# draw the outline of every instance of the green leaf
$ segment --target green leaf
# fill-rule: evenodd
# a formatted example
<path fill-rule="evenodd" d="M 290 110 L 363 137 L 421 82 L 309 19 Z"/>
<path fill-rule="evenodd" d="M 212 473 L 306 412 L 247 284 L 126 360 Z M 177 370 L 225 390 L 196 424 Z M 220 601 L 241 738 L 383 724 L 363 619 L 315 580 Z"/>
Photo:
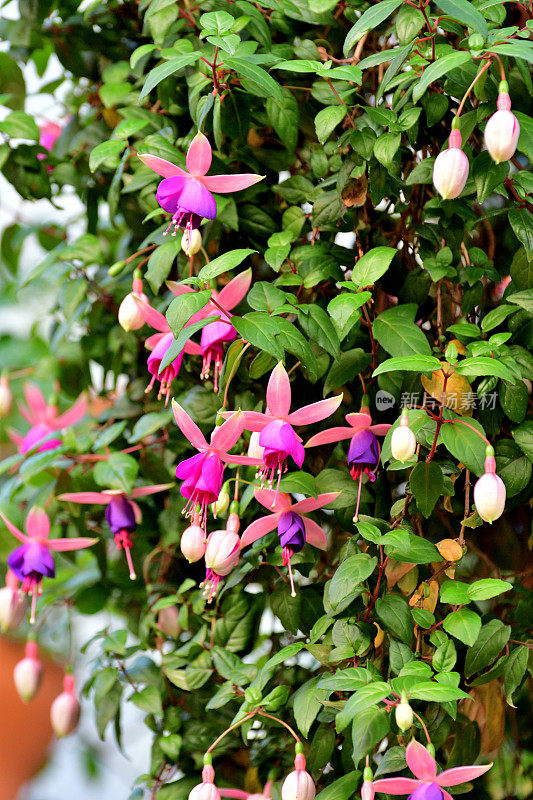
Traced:
<path fill-rule="evenodd" d="M 361 316 L 359 309 L 367 300 L 371 299 L 371 292 L 361 292 L 357 294 L 350 293 L 350 294 L 345 293 L 338 295 L 331 300 L 328 304 L 327 310 L 334 323 L 341 341 L 347 334 Z"/>
<path fill-rule="evenodd" d="M 469 595 L 469 585 L 460 581 L 450 580 L 446 580 L 441 584 L 440 595 L 440 601 L 447 604 L 456 605 L 468 604 L 471 599 Z"/>
<path fill-rule="evenodd" d="M 446 75 L 455 69 L 471 61 L 472 57 L 469 52 L 461 51 L 453 51 L 441 57 L 424 69 L 422 77 L 413 89 L 413 101 L 416 102 L 420 99 L 430 85 L 444 75 Z"/>
<path fill-rule="evenodd" d="M 308 473 L 303 471 L 298 471 L 296 472 L 292 472 L 281 479 L 279 489 L 280 491 L 285 492 L 305 495 L 308 497 L 317 497 L 318 494 L 314 477 Z"/>
<path fill-rule="evenodd" d="M 469 699 L 469 695 L 460 689 L 450 685 L 441 684 L 431 681 L 416 683 L 414 688 L 409 690 L 408 694 L 410 699 L 432 702 L 443 702 L 464 699 Z"/>
<path fill-rule="evenodd" d="M 105 141 L 93 148 L 89 158 L 89 169 L 93 172 L 104 162 L 109 158 L 117 155 L 123 150 L 126 145 L 125 141 L 119 141 L 111 140 L 109 141 Z"/>
<path fill-rule="evenodd" d="M 376 158 L 384 167 L 389 168 L 393 161 L 394 157 L 400 146 L 401 140 L 401 133 L 387 132 L 378 138 L 374 145 L 374 155 Z"/>
<path fill-rule="evenodd" d="M 93 472 L 94 479 L 98 485 L 107 489 L 112 489 L 119 490 L 127 494 L 130 493 L 137 475 L 139 468 L 138 462 L 130 455 L 118 452 L 114 452 L 104 461 L 98 461 Z"/>
<path fill-rule="evenodd" d="M 533 48 L 530 42 L 517 40 L 513 42 L 506 42 L 492 46 L 491 48 L 491 52 L 515 58 L 521 58 L 533 64 Z"/>
<path fill-rule="evenodd" d="M 443 627 L 445 631 L 470 647 L 472 647 L 477 639 L 481 629 L 481 619 L 479 615 L 467 608 L 464 608 L 451 613 L 443 620 Z"/>
<path fill-rule="evenodd" d="M 326 378 L 323 393 L 325 398 L 331 391 L 339 388 L 351 380 L 356 375 L 367 367 L 371 360 L 371 356 L 360 348 L 357 348 L 341 353 L 340 358 L 334 362 Z"/>
<path fill-rule="evenodd" d="M 515 293 L 507 297 L 506 300 L 510 303 L 517 305 L 523 308 L 528 312 L 533 314 L 533 289 L 528 289 L 523 291 Z"/>
<path fill-rule="evenodd" d="M 293 712 L 297 725 L 303 736 L 307 737 L 310 729 L 318 713 L 323 707 L 321 700 L 326 700 L 330 693 L 328 689 L 319 689 L 318 684 L 321 679 L 322 675 L 317 675 L 309 680 L 297 689 L 293 698 Z"/>
<path fill-rule="evenodd" d="M 409 563 L 426 564 L 430 562 L 437 562 L 443 560 L 436 547 L 428 541 L 405 530 L 397 529 L 375 539 L 370 539 L 376 543 L 385 546 L 386 554 L 398 561 Z M 357 527 L 359 531 L 364 538 L 369 538 L 369 533 L 368 528 L 373 528 L 363 523 L 358 523 Z"/>
<path fill-rule="evenodd" d="M 207 282 L 226 272 L 231 270 L 241 264 L 244 259 L 258 251 L 251 249 L 238 249 L 229 251 L 214 259 L 201 269 L 197 276 L 199 280 Z"/>
<path fill-rule="evenodd" d="M 517 312 L 519 309 L 503 304 L 495 308 L 488 312 L 481 322 L 481 331 L 488 332 L 499 326 L 507 317 Z"/>
<path fill-rule="evenodd" d="M 174 298 L 170 304 L 165 315 L 168 323 L 175 337 L 177 337 L 191 317 L 203 308 L 207 304 L 211 297 L 211 289 L 197 292 L 187 292 Z"/>
<path fill-rule="evenodd" d="M 395 357 L 418 355 L 431 356 L 431 350 L 428 340 L 420 328 L 415 324 L 414 320 L 418 309 L 415 303 L 402 305 L 388 309 L 380 314 L 373 323 L 373 330 L 374 336 L 386 351 Z"/>
<path fill-rule="evenodd" d="M 416 464 L 411 473 L 409 481 L 410 488 L 415 497 L 418 508 L 425 518 L 429 517 L 433 511 L 436 503 L 442 492 L 444 481 L 441 468 L 433 461 L 429 462 L 422 461 Z"/>
<path fill-rule="evenodd" d="M 379 278 L 383 276 L 388 269 L 397 251 L 393 248 L 384 246 L 380 246 L 372 249 L 363 255 L 356 263 L 353 269 L 351 278 L 358 287 L 361 288 L 373 285 Z"/>
<path fill-rule="evenodd" d="M 293 152 L 297 143 L 299 132 L 299 122 L 300 116 L 298 103 L 291 91 L 285 88 L 282 89 L 283 94 L 282 101 L 277 101 L 271 97 L 267 97 L 266 109 L 269 121 L 272 126 L 289 152 Z"/>
<path fill-rule="evenodd" d="M 506 695 L 507 703 L 514 707 L 513 700 L 513 694 L 520 685 L 528 667 L 529 654 L 529 650 L 527 646 L 518 646 L 512 650 L 504 664 L 504 690 Z"/>
<path fill-rule="evenodd" d="M 173 416 L 171 410 L 167 410 L 160 412 L 150 412 L 140 417 L 135 424 L 131 435 L 127 441 L 133 444 L 160 430 L 170 423 Z"/>
<path fill-rule="evenodd" d="M 149 94 L 149 92 L 163 80 L 183 68 L 197 61 L 200 58 L 201 52 L 195 52 L 191 53 L 184 53 L 160 64 L 151 70 L 148 74 L 138 100 L 141 100 Z"/>
<path fill-rule="evenodd" d="M 383 598 L 379 598 L 376 602 L 376 612 L 378 616 L 383 622 L 392 635 L 397 637 L 406 644 L 410 644 L 413 636 L 413 625 L 409 607 L 406 601 L 398 595 L 390 594 Z"/>
<path fill-rule="evenodd" d="M 260 97 L 272 98 L 283 106 L 284 98 L 280 85 L 272 78 L 270 74 L 254 63 L 240 58 L 231 56 L 224 58 L 224 65 L 236 71 L 238 75 L 246 79 L 251 90 Z"/>
<path fill-rule="evenodd" d="M 0 52 L 0 85 L 1 91 L 10 96 L 3 101 L 4 106 L 17 110 L 23 110 L 25 105 L 26 91 L 24 76 L 20 67 L 13 58 L 4 52 Z"/>
<path fill-rule="evenodd" d="M 482 627 L 476 640 L 467 652 L 465 663 L 465 675 L 467 678 L 491 664 L 500 653 L 507 643 L 509 639 L 511 631 L 511 627 L 503 624 L 500 620 L 494 619 L 489 622 Z"/>
<path fill-rule="evenodd" d="M 386 19 L 402 4 L 403 0 L 382 0 L 382 2 L 375 3 L 366 9 L 349 32 L 345 41 L 343 51 L 346 57 L 352 48 L 362 37 L 365 33 L 376 28 Z"/>
<path fill-rule="evenodd" d="M 459 362 L 455 367 L 455 372 L 459 374 L 471 377 L 488 376 L 494 376 L 514 383 L 516 379 L 509 369 L 498 359 L 484 356 L 478 356 L 467 358 Z"/>
<path fill-rule="evenodd" d="M 324 309 L 317 305 L 300 305 L 298 312 L 299 323 L 311 341 L 315 341 L 336 359 L 340 353 L 340 344 L 337 332 L 328 314 Z"/>
<path fill-rule="evenodd" d="M 456 459 L 477 475 L 481 476 L 484 472 L 484 466 L 486 443 L 471 427 L 473 427 L 484 436 L 484 429 L 477 420 L 469 419 L 468 426 L 460 422 L 446 422 L 442 425 L 440 433 L 444 446 Z"/>
<path fill-rule="evenodd" d="M 216 321 L 219 317 L 213 315 L 202 319 L 188 325 L 182 329 L 177 338 L 175 338 L 162 359 L 159 368 L 158 374 L 161 374 L 165 368 L 171 364 L 179 355 L 183 349 L 188 339 L 204 327 L 212 322 Z"/>
<path fill-rule="evenodd" d="M 373 372 L 373 377 L 384 373 L 396 371 L 421 372 L 434 372 L 441 369 L 441 363 L 436 357 L 427 355 L 425 356 L 412 355 L 414 356 L 397 357 L 388 359 L 380 364 Z"/>
<path fill-rule="evenodd" d="M 374 706 L 361 711 L 354 719 L 352 726 L 353 762 L 357 765 L 388 734 L 390 729 L 390 716 L 385 709 L 377 710 Z"/>
<path fill-rule="evenodd" d="M 223 678 L 231 681 L 238 686 L 243 686 L 248 684 L 253 676 L 255 678 L 255 667 L 252 665 L 244 664 L 236 654 L 229 652 L 221 647 L 216 646 L 212 649 L 213 663 L 216 670 Z"/>
<path fill-rule="evenodd" d="M 360 781 L 361 773 L 357 771 L 353 771 L 346 774 L 332 782 L 316 795 L 316 800 L 349 800 L 355 793 Z"/>
<path fill-rule="evenodd" d="M 486 37 L 488 33 L 488 27 L 487 22 L 480 12 L 476 9 L 472 3 L 467 0 L 436 0 L 436 4 L 443 12 L 459 22 L 461 22 Z"/>
<path fill-rule="evenodd" d="M 512 584 L 504 580 L 488 578 L 480 580 L 473 583 L 468 586 L 468 596 L 471 601 L 480 601 L 490 599 L 508 591 L 513 588 Z"/>
<path fill-rule="evenodd" d="M 488 151 L 484 151 L 473 160 L 472 172 L 477 192 L 478 202 L 483 203 L 493 192 L 498 187 L 502 184 L 507 177 L 509 172 L 509 166 L 508 162 L 503 162 L 496 164 L 492 159 Z"/>
<path fill-rule="evenodd" d="M 270 596 L 269 601 L 272 612 L 278 617 L 285 629 L 295 635 L 298 633 L 300 620 L 300 610 L 302 599 L 301 591 L 297 593 L 296 597 L 292 597 L 290 588 L 286 585 L 281 585 Z"/>
<path fill-rule="evenodd" d="M 33 117 L 21 111 L 14 111 L 3 119 L 0 123 L 0 130 L 8 136 L 12 138 L 20 138 L 35 141 L 39 141 L 39 129 Z"/>
<path fill-rule="evenodd" d="M 518 446 L 511 440 L 507 439 L 503 439 L 496 442 L 495 448 L 495 452 L 497 467 L 497 472 L 505 484 L 507 495 L 507 499 L 513 497 L 521 491 L 528 485 L 533 469 L 531 462 L 522 452 Z"/>
<path fill-rule="evenodd" d="M 163 283 L 167 279 L 175 259 L 179 251 L 179 242 L 173 238 L 160 245 L 151 253 L 146 270 L 145 277 L 154 293 L 157 294 Z"/>
<path fill-rule="evenodd" d="M 129 699 L 135 705 L 142 710 L 157 716 L 162 716 L 163 713 L 161 697 L 159 692 L 155 686 L 148 685 L 141 690 L 133 693 Z"/>
<path fill-rule="evenodd" d="M 276 324 L 276 318 L 272 318 L 267 314 L 260 312 L 253 312 L 243 317 L 232 316 L 232 324 L 242 338 L 261 350 L 265 351 L 279 360 L 283 359 L 284 353 L 282 348 L 278 342 L 276 336 L 277 331 Z"/>
<path fill-rule="evenodd" d="M 341 563 L 334 574 L 329 587 L 329 599 L 333 612 L 338 613 L 346 608 L 359 593 L 359 587 L 373 572 L 377 564 L 377 558 L 363 553 L 358 553 L 350 557 Z"/>
<path fill-rule="evenodd" d="M 338 124 L 345 118 L 347 109 L 345 105 L 339 106 L 329 106 L 321 110 L 315 117 L 315 127 L 318 140 L 323 144 L 329 137 Z"/>
<path fill-rule="evenodd" d="M 350 697 L 341 711 L 336 715 L 335 722 L 336 730 L 341 733 L 353 719 L 362 711 L 377 704 L 391 693 L 391 688 L 388 683 L 382 682 L 375 682 L 364 686 L 359 689 Z"/>
<path fill-rule="evenodd" d="M 516 443 L 531 462 L 533 462 L 533 421 L 526 421 L 518 426 L 512 431 L 512 435 Z"/>

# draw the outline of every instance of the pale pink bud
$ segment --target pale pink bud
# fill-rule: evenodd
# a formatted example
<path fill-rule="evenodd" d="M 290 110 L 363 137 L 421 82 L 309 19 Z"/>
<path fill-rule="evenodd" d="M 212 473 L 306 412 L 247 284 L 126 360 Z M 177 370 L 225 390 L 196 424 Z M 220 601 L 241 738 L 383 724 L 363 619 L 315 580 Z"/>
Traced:
<path fill-rule="evenodd" d="M 496 462 L 494 458 L 492 448 L 487 448 L 487 456 L 485 460 L 485 473 L 479 478 L 474 487 L 474 500 L 477 512 L 484 521 L 491 523 L 500 517 L 504 510 L 506 498 L 506 491 L 505 486 L 502 480 L 496 473 Z"/>
<path fill-rule="evenodd" d="M 505 290 L 511 281 L 511 277 L 512 276 L 508 275 L 496 283 L 493 288 L 491 292 L 491 299 L 494 301 L 500 301 L 504 294 Z"/>
<path fill-rule="evenodd" d="M 260 432 L 252 432 L 249 443 L 247 455 L 252 458 L 263 460 L 264 447 L 260 446 L 259 443 Z"/>
<path fill-rule="evenodd" d="M 235 567 L 239 560 L 240 542 L 240 538 L 237 533 L 223 530 L 213 532 L 208 536 L 205 554 L 205 560 L 206 568 L 221 576 L 226 576 Z"/>
<path fill-rule="evenodd" d="M 218 790 L 212 782 L 204 782 L 194 787 L 189 794 L 189 800 L 222 800 Z"/>
<path fill-rule="evenodd" d="M 177 606 L 171 606 L 160 609 L 158 613 L 157 624 L 158 629 L 167 636 L 171 638 L 177 638 L 182 631 L 182 627 L 179 623 L 179 612 Z"/>
<path fill-rule="evenodd" d="M 391 451 L 394 458 L 402 463 L 408 460 L 414 455 L 416 448 L 416 439 L 414 434 L 410 427 L 407 412 L 403 411 L 401 416 L 399 426 L 393 432 L 391 438 Z"/>
<path fill-rule="evenodd" d="M 186 529 L 182 534 L 180 542 L 180 547 L 183 554 L 189 562 L 196 562 L 204 556 L 206 550 L 205 533 L 203 529 L 198 525 L 193 524 Z"/>
<path fill-rule="evenodd" d="M 503 92 L 499 94 L 497 104 L 498 109 L 489 119 L 486 125 L 484 136 L 486 148 L 495 162 L 498 163 L 509 160 L 513 156 L 515 152 L 520 133 L 520 126 L 516 117 L 510 110 L 511 106 L 510 98 L 508 92 Z"/>
<path fill-rule="evenodd" d="M 135 297 L 148 305 L 148 299 L 146 295 L 142 292 L 131 292 L 125 296 L 120 305 L 118 313 L 118 321 L 122 328 L 127 332 L 140 329 L 145 323 L 144 319 L 135 300 Z"/>
<path fill-rule="evenodd" d="M 375 792 L 373 784 L 371 780 L 364 780 L 361 790 L 361 800 L 373 800 L 374 796 L 375 796 Z"/>
<path fill-rule="evenodd" d="M 240 526 L 240 519 L 238 513 L 231 513 L 228 517 L 226 526 L 226 530 L 232 533 L 238 533 Z"/>
<path fill-rule="evenodd" d="M 52 727 L 56 735 L 60 738 L 72 733 L 76 728 L 78 724 L 81 710 L 80 704 L 74 692 L 74 679 L 72 675 L 68 674 L 64 676 L 63 686 L 64 690 L 52 703 L 50 711 L 50 716 Z"/>
<path fill-rule="evenodd" d="M 13 400 L 13 396 L 7 375 L 2 375 L 0 378 L 0 418 L 7 417 L 12 407 Z"/>
<path fill-rule="evenodd" d="M 413 723 L 413 717 L 414 719 L 413 711 L 407 700 L 407 698 L 404 693 L 402 693 L 401 702 L 396 706 L 395 715 L 396 722 L 401 731 L 406 731 L 410 729 Z"/>
<path fill-rule="evenodd" d="M 282 800 L 314 800 L 316 790 L 314 782 L 311 776 L 305 769 L 305 757 L 300 754 L 295 757 L 295 769 L 286 777 L 281 789 Z"/>
<path fill-rule="evenodd" d="M 199 230 L 193 229 L 184 233 L 181 242 L 181 247 L 184 253 L 188 256 L 194 255 L 199 252 L 202 245 L 202 238 Z"/>
<path fill-rule="evenodd" d="M 459 196 L 463 190 L 469 174 L 469 162 L 467 156 L 461 149 L 461 136 L 458 130 L 452 129 L 449 139 L 449 148 L 438 155 L 434 163 L 433 174 L 433 184 L 443 199 L 453 199 Z"/>
<path fill-rule="evenodd" d="M 27 604 L 26 595 L 19 590 L 17 577 L 9 570 L 6 575 L 6 586 L 0 590 L 0 629 L 3 633 L 15 630 L 20 625 L 24 618 L 27 610 Z"/>
<path fill-rule="evenodd" d="M 229 507 L 231 499 L 230 496 L 227 483 L 225 483 L 222 488 L 216 501 L 210 505 L 211 507 L 215 520 L 217 516 L 225 514 Z"/>
<path fill-rule="evenodd" d="M 38 658 L 38 650 L 35 641 L 27 641 L 25 651 L 25 658 L 18 662 L 14 669 L 13 676 L 16 689 L 23 702 L 30 702 L 35 696 L 40 686 L 42 678 L 42 665 Z"/>

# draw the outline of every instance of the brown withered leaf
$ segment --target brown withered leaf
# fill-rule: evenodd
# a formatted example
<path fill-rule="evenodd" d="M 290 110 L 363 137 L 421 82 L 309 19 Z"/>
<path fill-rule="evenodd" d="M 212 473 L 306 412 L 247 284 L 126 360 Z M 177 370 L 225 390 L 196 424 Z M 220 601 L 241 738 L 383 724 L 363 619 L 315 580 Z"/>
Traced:
<path fill-rule="evenodd" d="M 387 578 L 387 588 L 389 590 L 397 584 L 400 579 L 413 569 L 417 565 L 410 563 L 399 562 L 392 559 L 390 557 L 385 568 L 385 574 Z"/>
<path fill-rule="evenodd" d="M 448 378 L 444 400 L 444 406 L 463 416 L 471 417 L 473 412 L 473 395 L 472 388 L 466 377 L 458 374 L 454 374 Z M 444 381 L 444 377 L 441 371 L 435 371 L 429 379 L 422 375 L 421 380 L 423 386 L 426 392 L 432 397 L 442 403 Z"/>
<path fill-rule="evenodd" d="M 360 207 L 365 204 L 367 195 L 367 179 L 364 173 L 358 178 L 348 181 L 343 190 L 341 196 L 342 201 L 346 207 Z"/>
<path fill-rule="evenodd" d="M 505 709 L 500 682 L 495 680 L 489 683 L 473 688 L 469 693 L 473 701 L 465 700 L 461 701 L 459 708 L 469 719 L 477 723 L 481 734 L 481 753 L 488 754 L 498 749 L 502 742 L 504 736 L 505 718 Z"/>
<path fill-rule="evenodd" d="M 409 600 L 409 606 L 412 607 L 418 606 L 422 600 L 422 608 L 423 608 L 433 614 L 437 603 L 439 591 L 439 583 L 435 580 L 431 580 L 429 583 L 423 582 Z"/>

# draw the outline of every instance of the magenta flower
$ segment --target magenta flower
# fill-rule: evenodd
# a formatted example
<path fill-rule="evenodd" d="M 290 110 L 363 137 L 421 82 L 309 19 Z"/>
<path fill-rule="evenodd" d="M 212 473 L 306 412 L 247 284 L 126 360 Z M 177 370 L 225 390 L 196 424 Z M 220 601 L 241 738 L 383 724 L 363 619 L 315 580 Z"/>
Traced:
<path fill-rule="evenodd" d="M 138 155 L 142 162 L 165 179 L 159 183 L 156 196 L 159 205 L 173 217 L 166 232 L 174 226 L 173 236 L 179 227 L 184 228 L 189 240 L 191 231 L 199 227 L 203 219 L 215 219 L 217 211 L 216 201 L 211 192 L 226 193 L 242 190 L 262 180 L 264 176 L 249 174 L 237 174 L 210 176 L 206 174 L 211 164 L 212 152 L 208 139 L 204 134 L 198 132 L 189 146 L 186 156 L 187 171 L 159 157 L 150 155 Z"/>
<path fill-rule="evenodd" d="M 165 405 L 167 405 L 172 381 L 179 373 L 184 353 L 200 355 L 200 347 L 188 339 L 183 349 L 173 361 L 159 373 L 161 363 L 166 353 L 174 341 L 174 336 L 165 316 L 137 297 L 134 297 L 135 302 L 144 321 L 159 332 L 146 339 L 145 345 L 151 352 L 147 361 L 148 371 L 153 376 L 145 391 L 150 392 L 156 380 L 160 381 L 160 388 L 158 394 L 158 399 L 165 394 Z"/>
<path fill-rule="evenodd" d="M 141 510 L 135 501 L 136 498 L 167 490 L 173 484 L 161 484 L 134 488 L 129 495 L 119 490 L 105 490 L 101 492 L 90 492 L 66 493 L 58 496 L 59 500 L 83 504 L 106 504 L 105 517 L 113 536 L 118 551 L 124 550 L 129 570 L 130 579 L 134 580 L 136 577 L 131 554 L 133 543 L 131 535 L 135 530 L 137 525 L 143 519 Z"/>
<path fill-rule="evenodd" d="M 39 145 L 48 151 L 52 150 L 56 141 L 62 133 L 62 127 L 56 123 L 51 121 L 47 121 L 39 126 Z M 40 153 L 36 156 L 40 160 L 46 159 L 46 154 Z"/>
<path fill-rule="evenodd" d="M 395 777 L 380 779 L 373 781 L 374 791 L 382 793 L 396 795 L 410 795 L 415 800 L 453 800 L 452 796 L 442 787 L 452 787 L 472 780 L 482 775 L 490 769 L 493 764 L 478 766 L 473 765 L 451 768 L 437 775 L 437 765 L 435 759 L 423 745 L 413 740 L 408 745 L 406 749 L 406 758 L 408 767 L 416 778 Z M 442 792 L 440 797 L 438 791 Z"/>
<path fill-rule="evenodd" d="M 194 524 L 201 524 L 205 531 L 206 525 L 207 507 L 217 500 L 223 483 L 224 462 L 234 464 L 257 466 L 260 462 L 247 456 L 230 455 L 228 451 L 232 449 L 240 437 L 244 427 L 243 412 L 237 412 L 220 426 L 215 428 L 208 443 L 198 427 L 182 407 L 173 399 L 172 406 L 176 422 L 185 437 L 200 453 L 181 462 L 176 469 L 177 478 L 184 481 L 179 492 L 188 500 L 185 510 L 185 517 L 194 517 Z"/>
<path fill-rule="evenodd" d="M 59 416 L 57 406 L 47 404 L 41 391 L 35 384 L 30 383 L 25 385 L 24 392 L 28 408 L 20 404 L 19 408 L 20 412 L 31 425 L 30 429 L 25 436 L 13 431 L 9 432 L 10 439 L 17 445 L 20 453 L 24 454 L 36 447 L 38 452 L 57 448 L 62 444 L 62 438 L 49 438 L 54 432 L 71 426 L 77 423 L 87 412 L 87 402 L 83 395 L 78 398 L 70 409 Z"/>
<path fill-rule="evenodd" d="M 282 475 L 287 469 L 287 460 L 289 455 L 300 468 L 303 463 L 305 454 L 301 439 L 295 432 L 292 426 L 308 425 L 319 421 L 333 414 L 342 401 L 342 395 L 308 405 L 290 413 L 291 397 L 290 380 L 283 365 L 280 361 L 272 372 L 268 383 L 266 395 L 267 407 L 266 413 L 244 411 L 243 416 L 245 429 L 260 433 L 258 444 L 263 448 L 263 464 L 259 473 L 263 486 L 267 481 L 272 488 L 276 472 L 278 477 L 278 487 Z M 237 412 L 222 412 L 222 416 L 229 417 Z"/>
<path fill-rule="evenodd" d="M 30 621 L 35 622 L 36 597 L 41 594 L 41 584 L 43 577 L 55 577 L 55 569 L 52 551 L 69 551 L 89 547 L 98 540 L 85 537 L 73 538 L 49 539 L 50 523 L 47 514 L 41 509 L 34 506 L 30 511 L 26 520 L 26 535 L 13 525 L 1 511 L 0 516 L 12 534 L 24 544 L 9 554 L 7 563 L 11 570 L 22 583 L 22 590 L 32 595 L 32 601 Z"/>
<path fill-rule="evenodd" d="M 326 549 L 327 543 L 326 537 L 321 527 L 314 521 L 303 515 L 326 505 L 334 500 L 339 496 L 340 492 L 320 494 L 317 498 L 309 498 L 293 503 L 290 495 L 269 489 L 256 489 L 254 493 L 257 500 L 267 509 L 273 509 L 273 513 L 261 517 L 250 524 L 243 533 L 241 539 L 241 548 L 247 546 L 268 533 L 277 527 L 283 554 L 283 564 L 289 568 L 292 596 L 295 596 L 294 585 L 290 560 L 293 554 L 301 550 L 306 542 L 322 550 Z"/>
<path fill-rule="evenodd" d="M 206 575 L 201 585 L 204 589 L 204 595 L 210 603 L 216 593 L 218 585 L 221 579 L 229 574 L 238 563 L 240 550 L 240 539 L 237 531 L 227 530 L 218 530 L 208 534 L 205 553 Z"/>
<path fill-rule="evenodd" d="M 375 479 L 375 471 L 379 463 L 381 449 L 376 436 L 384 436 L 390 428 L 391 424 L 382 424 L 372 425 L 372 419 L 368 407 L 363 405 L 359 413 L 348 413 L 345 418 L 348 423 L 348 427 L 335 427 L 318 433 L 307 442 L 306 447 L 312 447 L 335 442 L 345 439 L 351 439 L 347 458 L 352 478 L 359 481 L 357 501 L 354 520 L 357 522 L 363 474 L 366 474 L 372 483 Z"/>
<path fill-rule="evenodd" d="M 250 286 L 252 274 L 250 268 L 235 277 L 219 292 L 213 290 L 211 299 L 206 306 L 191 317 L 188 325 L 215 314 L 220 316 L 220 320 L 209 323 L 202 329 L 200 351 L 203 359 L 201 379 L 206 379 L 210 376 L 211 363 L 214 362 L 214 391 L 218 392 L 218 378 L 222 366 L 224 349 L 223 348 L 224 343 L 231 342 L 237 338 L 237 333 L 231 323 L 231 315 L 229 311 L 239 304 L 244 298 Z M 188 286 L 172 281 L 166 283 L 173 293 L 178 296 L 195 291 Z M 221 314 L 221 306 L 225 313 Z"/>

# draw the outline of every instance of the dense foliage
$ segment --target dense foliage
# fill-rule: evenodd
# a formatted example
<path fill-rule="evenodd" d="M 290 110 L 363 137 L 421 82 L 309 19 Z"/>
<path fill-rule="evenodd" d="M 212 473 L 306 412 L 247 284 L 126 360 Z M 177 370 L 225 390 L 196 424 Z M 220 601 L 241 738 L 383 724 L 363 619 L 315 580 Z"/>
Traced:
<path fill-rule="evenodd" d="M 263 713 L 272 714 L 297 730 L 321 800 L 347 800 L 361 789 L 366 758 L 378 779 L 406 770 L 405 747 L 411 738 L 432 743 L 441 769 L 496 760 L 486 776 L 451 790 L 478 798 L 531 797 L 533 774 L 531 719 L 533 623 L 530 511 L 533 452 L 531 401 L 533 321 L 533 162 L 531 2 L 359 0 L 163 0 L 74 2 L 19 0 L 20 20 L 0 22 L 7 48 L 0 54 L 1 170 L 23 199 L 50 201 L 76 195 L 85 210 L 75 226 L 15 221 L 1 239 L 2 303 L 23 305 L 27 297 L 52 297 L 45 334 L 38 318 L 31 339 L 1 338 L 1 406 L 14 430 L 17 453 L 4 433 L 0 508 L 21 531 L 30 508 L 45 508 L 55 538 L 90 537 L 79 552 L 55 554 L 56 578 L 44 577 L 34 628 L 38 641 L 67 618 L 109 610 L 114 621 L 97 636 L 98 654 L 89 684 L 100 735 L 121 737 L 121 705 L 130 701 L 144 710 L 153 739 L 150 769 L 138 781 L 156 800 L 182 800 L 199 780 L 205 751 L 232 722 L 258 710 L 214 750 L 217 784 L 259 793 L 270 778 L 275 799 L 293 760 L 291 733 Z M 498 163 L 484 147 L 484 129 L 506 87 L 521 130 L 515 154 Z M 202 527 L 197 501 L 207 507 L 207 531 L 228 530 L 213 540 L 207 602 L 203 561 L 187 562 L 179 538 L 191 522 Z M 38 93 L 62 98 L 64 118 L 38 121 L 25 112 L 24 62 L 41 78 Z M 217 461 L 204 489 L 193 488 L 207 448 L 212 430 L 229 453 L 215 519 L 209 505 L 223 481 Z M 463 183 L 442 199 L 431 184 L 435 159 L 446 148 L 452 127 L 463 153 L 447 165 L 441 180 Z M 268 442 L 274 456 L 260 475 L 245 456 L 263 458 L 266 411 L 287 426 Z M 406 462 L 393 457 L 391 443 L 403 406 L 416 443 L 404 436 Z M 484 472 L 487 440 L 505 488 L 472 489 Z M 261 181 L 189 179 L 151 156 L 185 169 L 191 174 L 265 176 Z M 29 270 L 21 248 L 31 235 L 47 253 Z M 168 212 L 193 228 L 182 247 Z M 182 199 L 189 188 L 203 197 L 200 216 Z M 59 59 L 64 77 L 46 82 L 49 59 Z M 35 511 L 25 530 L 42 532 L 43 516 Z M 2 527 L 4 562 L 16 540 Z M 322 405 L 286 420 L 291 393 L 291 412 L 315 402 Z M 275 460 L 284 447 L 289 469 L 282 475 Z M 256 491 L 272 473 L 273 493 Z M 195 558 L 206 545 L 190 534 Z M 29 401 L 30 440 L 21 413 Z M 507 496 L 502 516 L 490 508 Z M 137 496 L 142 520 L 128 499 Z M 182 516 L 190 497 L 192 521 Z M 256 522 L 277 513 L 273 524 Z"/>

